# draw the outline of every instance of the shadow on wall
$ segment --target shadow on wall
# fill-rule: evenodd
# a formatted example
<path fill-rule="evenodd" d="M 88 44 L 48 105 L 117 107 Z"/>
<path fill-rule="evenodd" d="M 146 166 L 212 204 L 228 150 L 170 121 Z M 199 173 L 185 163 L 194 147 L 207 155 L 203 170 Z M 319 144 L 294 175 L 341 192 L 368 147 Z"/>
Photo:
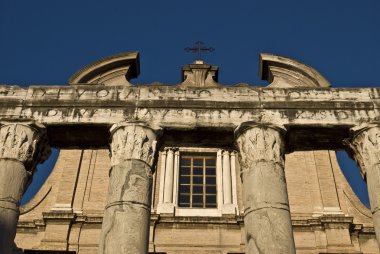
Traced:
<path fill-rule="evenodd" d="M 27 189 L 23 196 L 21 200 L 21 205 L 23 205 L 29 202 L 39 190 L 49 176 L 53 169 L 56 163 L 59 153 L 59 149 L 52 149 L 52 152 L 49 158 L 43 164 L 39 164 L 33 176 L 33 178 L 32 182 Z"/>
<path fill-rule="evenodd" d="M 356 164 L 354 160 L 351 159 L 345 151 L 337 151 L 336 153 L 338 161 L 339 164 L 345 177 L 349 183 L 351 187 L 355 193 L 359 198 L 364 205 L 369 208 L 370 207 L 369 202 L 368 191 L 366 182 L 362 179 L 360 172 L 360 170 Z"/>

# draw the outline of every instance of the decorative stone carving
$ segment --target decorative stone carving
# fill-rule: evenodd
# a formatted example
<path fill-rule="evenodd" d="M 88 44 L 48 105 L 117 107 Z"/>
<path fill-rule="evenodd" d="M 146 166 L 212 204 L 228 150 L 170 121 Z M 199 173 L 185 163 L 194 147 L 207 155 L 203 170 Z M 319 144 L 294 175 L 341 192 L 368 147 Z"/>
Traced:
<path fill-rule="evenodd" d="M 349 153 L 355 160 L 360 167 L 361 173 L 363 177 L 367 182 L 369 198 L 374 226 L 379 247 L 380 247 L 380 173 L 380 126 L 376 125 L 368 125 L 366 126 L 361 126 L 352 129 L 352 138 L 345 143 L 350 147 Z"/>
<path fill-rule="evenodd" d="M 36 165 L 48 158 L 50 154 L 50 147 L 47 146 L 46 129 L 41 124 L 27 122 L 25 123 L 11 123 L 3 122 L 0 128 L 0 159 L 11 159 L 19 161 L 23 163 L 28 171 L 33 171 Z"/>
<path fill-rule="evenodd" d="M 367 168 L 371 168 L 375 166 L 380 163 L 380 126 L 374 126 L 368 125 L 368 126 L 356 128 L 352 129 L 353 134 L 353 138 L 350 140 L 345 142 L 351 150 L 349 151 L 351 156 L 356 161 L 360 168 L 361 172 L 363 178 L 366 178 Z"/>
<path fill-rule="evenodd" d="M 111 129 L 112 141 L 110 145 L 111 157 L 111 166 L 117 165 L 126 160 L 135 159 L 140 160 L 145 162 L 150 166 L 152 165 L 156 148 L 156 135 L 154 131 L 148 127 L 141 124 L 129 123 L 124 123 L 120 124 L 115 124 Z"/>
<path fill-rule="evenodd" d="M 290 214 L 284 170 L 284 152 L 283 129 L 275 126 L 263 125 L 258 125 L 254 123 L 244 123 L 236 130 L 237 144 L 240 151 L 239 156 L 244 195 L 244 219 L 246 235 L 246 253 L 250 254 L 257 253 L 295 253 L 295 249 Z"/>
<path fill-rule="evenodd" d="M 239 132 L 245 132 L 244 136 L 237 133 L 239 137 L 237 140 L 238 147 L 241 149 L 239 155 L 241 166 L 247 169 L 252 167 L 258 163 L 264 161 L 270 161 L 282 167 L 284 166 L 284 148 L 281 131 L 285 131 L 278 127 L 263 125 L 262 126 L 258 125 L 252 128 L 249 124 L 244 123 L 239 127 Z"/>

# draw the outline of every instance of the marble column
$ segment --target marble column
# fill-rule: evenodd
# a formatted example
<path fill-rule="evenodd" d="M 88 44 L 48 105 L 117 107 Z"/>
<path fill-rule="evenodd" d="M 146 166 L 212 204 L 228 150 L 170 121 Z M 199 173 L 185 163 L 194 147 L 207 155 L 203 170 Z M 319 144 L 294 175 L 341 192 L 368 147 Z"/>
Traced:
<path fill-rule="evenodd" d="M 104 214 L 99 249 L 99 253 L 104 254 L 111 254 L 115 253 L 126 254 L 147 253 L 149 236 L 150 214 L 152 174 L 153 164 L 155 160 L 157 132 L 143 124 L 137 123 L 122 123 L 113 125 L 110 131 L 112 139 L 110 146 L 111 158 L 111 164 L 109 185 L 106 208 Z"/>
<path fill-rule="evenodd" d="M 350 148 L 348 152 L 355 160 L 359 166 L 363 177 L 367 181 L 367 185 L 370 203 L 374 226 L 377 240 L 380 249 L 380 126 L 375 126 L 377 125 L 360 127 L 352 129 L 352 137 L 347 144 L 348 144 Z"/>
<path fill-rule="evenodd" d="M 295 248 L 289 206 L 285 176 L 284 169 L 284 140 L 283 135 L 284 129 L 276 126 L 266 125 L 259 125 L 252 123 L 244 123 L 239 126 L 235 132 L 237 145 L 239 152 L 239 158 L 244 195 L 244 222 L 246 238 L 246 254 L 268 253 L 275 254 L 289 253 L 290 254 L 295 253 Z"/>
<path fill-rule="evenodd" d="M 44 126 L 33 122 L 11 123 L 2 122 L 0 129 L 0 253 L 5 254 L 13 253 L 14 246 L 14 241 L 19 215 L 19 206 L 20 200 L 27 186 L 31 181 L 36 165 L 46 159 L 50 154 L 50 149 L 47 144 L 46 130 Z"/>

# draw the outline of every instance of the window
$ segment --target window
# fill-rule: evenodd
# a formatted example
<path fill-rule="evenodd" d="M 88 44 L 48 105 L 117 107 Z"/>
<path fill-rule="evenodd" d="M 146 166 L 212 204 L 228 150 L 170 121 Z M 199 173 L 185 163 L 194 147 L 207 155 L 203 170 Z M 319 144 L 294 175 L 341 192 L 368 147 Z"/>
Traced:
<path fill-rule="evenodd" d="M 178 205 L 179 207 L 200 208 L 217 208 L 216 164 L 216 154 L 209 153 L 207 154 L 197 154 L 182 154 L 180 157 L 179 180 L 179 190 Z"/>
<path fill-rule="evenodd" d="M 157 214 L 172 214 L 175 216 L 221 216 L 225 214 L 238 214 L 237 203 L 236 180 L 236 152 L 228 149 L 214 148 L 178 147 L 165 147 L 160 151 L 159 158 L 159 186 L 157 186 L 158 196 L 157 207 L 151 209 L 156 210 Z"/>

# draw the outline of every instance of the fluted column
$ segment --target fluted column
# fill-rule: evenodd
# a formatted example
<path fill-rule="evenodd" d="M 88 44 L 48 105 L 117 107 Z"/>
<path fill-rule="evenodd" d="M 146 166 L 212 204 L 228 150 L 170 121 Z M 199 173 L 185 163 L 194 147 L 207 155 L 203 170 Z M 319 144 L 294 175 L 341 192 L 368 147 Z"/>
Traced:
<path fill-rule="evenodd" d="M 360 167 L 362 176 L 367 182 L 368 192 L 375 231 L 379 249 L 380 247 L 380 126 L 365 126 L 365 127 L 352 128 L 352 137 L 348 143 L 351 149 L 349 150 L 350 154 L 355 160 Z"/>
<path fill-rule="evenodd" d="M 126 254 L 148 253 L 148 246 L 150 215 L 151 189 L 152 177 L 152 170 L 155 154 L 157 134 L 154 130 L 142 124 L 134 123 L 122 123 L 114 125 L 111 129 L 111 133 L 112 141 L 110 145 L 111 159 L 111 164 L 109 185 L 107 201 L 103 219 L 102 229 L 99 249 L 99 253 L 113 254 L 114 253 Z"/>
<path fill-rule="evenodd" d="M 32 122 L 16 123 L 6 123 L 2 122 L 0 129 L 0 253 L 4 254 L 8 254 L 13 252 L 17 224 L 19 216 L 19 206 L 20 200 L 30 181 L 36 165 L 46 159 L 50 154 L 50 149 L 47 144 L 46 131 L 43 125 L 37 124 Z"/>
<path fill-rule="evenodd" d="M 244 223 L 246 234 L 246 254 L 269 253 L 274 254 L 295 253 L 295 249 L 291 221 L 287 191 L 284 169 L 284 148 L 283 129 L 275 126 L 265 125 L 259 125 L 251 123 L 243 123 L 236 131 L 236 141 L 239 152 L 239 160 L 241 167 L 241 173 L 244 195 Z"/>

